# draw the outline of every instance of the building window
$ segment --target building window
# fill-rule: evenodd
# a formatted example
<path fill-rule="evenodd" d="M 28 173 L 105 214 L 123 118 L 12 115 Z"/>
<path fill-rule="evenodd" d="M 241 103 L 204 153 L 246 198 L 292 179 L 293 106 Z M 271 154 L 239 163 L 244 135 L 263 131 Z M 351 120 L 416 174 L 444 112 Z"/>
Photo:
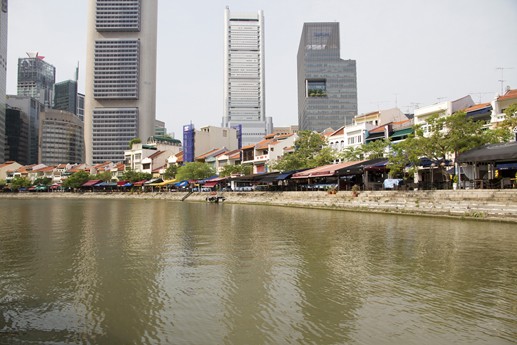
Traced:
<path fill-rule="evenodd" d="M 306 80 L 306 97 L 326 97 L 327 95 L 326 84 L 326 80 L 324 79 L 312 80 L 307 79 L 309 80 Z"/>

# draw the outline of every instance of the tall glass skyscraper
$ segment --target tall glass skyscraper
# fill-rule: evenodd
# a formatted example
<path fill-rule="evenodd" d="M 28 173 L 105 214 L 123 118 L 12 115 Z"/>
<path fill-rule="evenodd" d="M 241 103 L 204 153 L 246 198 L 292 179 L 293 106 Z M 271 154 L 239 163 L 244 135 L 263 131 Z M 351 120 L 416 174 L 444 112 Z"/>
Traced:
<path fill-rule="evenodd" d="M 8 18 L 7 14 L 8 10 L 8 5 L 7 0 L 1 0 L 0 17 L 0 164 L 5 161 L 5 149 L 6 137 L 5 133 L 6 123 L 6 83 L 7 61 L 7 40 Z"/>
<path fill-rule="evenodd" d="M 340 53 L 339 23 L 304 23 L 297 57 L 298 77 L 298 124 L 300 130 L 311 130 L 320 132 L 328 128 L 337 129 L 347 123 L 351 123 L 358 110 L 357 103 L 357 88 L 356 65 L 355 60 L 341 60 Z"/>
<path fill-rule="evenodd" d="M 44 57 L 37 52 L 27 52 L 28 57 L 18 59 L 17 94 L 21 96 L 30 96 L 38 101 L 46 107 L 52 107 L 53 101 L 53 90 L 55 82 L 55 78 L 56 70 L 54 66 L 44 61 Z"/>
<path fill-rule="evenodd" d="M 61 110 L 69 112 L 77 115 L 78 84 L 76 80 L 69 80 L 57 83 L 56 83 L 54 87 L 54 102 L 53 109 Z"/>
<path fill-rule="evenodd" d="M 265 117 L 265 73 L 264 64 L 265 60 L 264 45 L 264 19 L 263 10 L 255 13 L 231 13 L 227 6 L 224 13 L 224 113 L 221 127 L 234 127 L 238 125 L 242 125 L 242 145 L 257 143 L 268 133 L 272 131 L 272 120 Z"/>
<path fill-rule="evenodd" d="M 85 158 L 87 163 L 94 164 L 106 161 L 124 161 L 124 153 L 131 139 L 138 137 L 144 142 L 154 134 L 156 103 L 156 59 L 157 37 L 157 0 L 89 0 L 89 11 L 87 49 L 84 123 L 85 133 Z"/>

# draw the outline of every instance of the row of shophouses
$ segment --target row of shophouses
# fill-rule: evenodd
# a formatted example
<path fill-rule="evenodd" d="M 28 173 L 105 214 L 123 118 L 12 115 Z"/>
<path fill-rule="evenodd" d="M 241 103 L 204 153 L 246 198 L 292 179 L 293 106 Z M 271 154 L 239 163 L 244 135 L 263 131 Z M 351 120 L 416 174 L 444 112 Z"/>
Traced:
<path fill-rule="evenodd" d="M 353 124 L 334 130 L 329 129 L 324 133 L 327 139 L 328 145 L 338 151 L 351 147 L 356 147 L 374 140 L 388 139 L 393 143 L 400 142 L 412 133 L 415 125 L 421 125 L 426 132 L 426 119 L 433 115 L 448 116 L 460 110 L 465 111 L 468 117 L 485 123 L 487 127 L 494 127 L 505 118 L 504 112 L 507 107 L 517 102 L 517 90 L 507 90 L 504 95 L 495 97 L 492 102 L 476 104 L 470 95 L 456 100 L 442 102 L 416 109 L 413 115 L 406 115 L 397 108 L 382 110 L 356 116 Z M 182 146 L 175 142 L 154 141 L 154 142 L 134 144 L 132 148 L 126 151 L 124 162 L 107 162 L 91 166 L 83 164 L 61 164 L 56 166 L 36 165 L 24 166 L 12 161 L 0 165 L 0 179 L 4 179 L 8 182 L 14 177 L 26 177 L 32 181 L 41 178 L 50 178 L 54 184 L 59 184 L 74 172 L 84 170 L 93 175 L 107 171 L 111 173 L 113 181 L 119 181 L 125 171 L 129 169 L 150 174 L 156 178 L 162 177 L 169 165 L 180 165 L 184 164 Z M 247 164 L 253 165 L 253 175 L 271 173 L 270 164 L 284 155 L 294 152 L 294 145 L 297 138 L 297 133 L 279 132 L 267 136 L 257 144 L 236 148 L 236 142 L 226 141 L 226 146 L 210 148 L 195 155 L 195 161 L 210 164 L 218 175 L 225 165 Z M 205 132 L 218 132 L 207 126 Z M 491 168 L 485 167 L 487 171 Z"/>

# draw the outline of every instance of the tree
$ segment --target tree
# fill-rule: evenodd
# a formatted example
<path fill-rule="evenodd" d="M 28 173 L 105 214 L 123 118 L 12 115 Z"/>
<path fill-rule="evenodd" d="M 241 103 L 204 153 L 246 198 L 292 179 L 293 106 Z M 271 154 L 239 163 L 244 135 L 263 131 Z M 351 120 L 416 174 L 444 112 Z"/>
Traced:
<path fill-rule="evenodd" d="M 179 168 L 175 177 L 179 180 L 204 179 L 209 177 L 215 175 L 215 171 L 209 164 L 200 162 L 189 162 Z"/>
<path fill-rule="evenodd" d="M 164 173 L 164 178 L 170 180 L 170 179 L 174 179 L 177 173 L 178 167 L 177 165 L 173 164 L 171 164 L 166 170 Z"/>
<path fill-rule="evenodd" d="M 237 174 L 248 175 L 252 173 L 252 166 L 250 165 L 246 165 L 239 164 L 235 165 L 225 165 L 219 175 L 222 177 L 230 176 L 234 174 Z"/>
<path fill-rule="evenodd" d="M 132 149 L 133 144 L 142 143 L 142 140 L 139 138 L 134 138 L 130 140 L 129 143 L 129 149 Z"/>
<path fill-rule="evenodd" d="M 137 172 L 131 169 L 127 169 L 122 175 L 122 179 L 126 181 L 132 182 L 136 182 L 144 180 L 150 180 L 153 176 L 149 173 Z"/>
<path fill-rule="evenodd" d="M 6 180 L 2 179 L 0 179 L 0 187 L 3 188 L 6 184 Z"/>
<path fill-rule="evenodd" d="M 38 185 L 43 185 L 47 186 L 51 184 L 52 180 L 53 179 L 49 178 L 42 177 L 34 180 L 33 185 L 37 186 Z"/>
<path fill-rule="evenodd" d="M 293 153 L 285 155 L 280 158 L 275 162 L 271 164 L 272 170 L 286 171 L 307 168 L 311 168 L 332 163 L 337 157 L 337 156 L 334 150 L 327 146 L 325 138 L 321 134 L 308 130 L 298 132 L 298 138 L 295 142 L 295 149 Z"/>
<path fill-rule="evenodd" d="M 112 176 L 111 172 L 107 171 L 106 171 L 98 173 L 94 177 L 94 179 L 101 180 L 105 182 L 108 182 L 112 180 Z"/>
<path fill-rule="evenodd" d="M 383 140 L 378 140 L 372 141 L 362 145 L 360 148 L 363 154 L 361 158 L 362 159 L 368 159 L 383 158 L 385 155 L 386 148 L 390 145 L 390 141 L 385 139 Z"/>
<path fill-rule="evenodd" d="M 10 186 L 13 191 L 16 191 L 20 189 L 21 188 L 25 188 L 31 186 L 31 181 L 26 177 L 14 177 L 11 181 Z"/>
<path fill-rule="evenodd" d="M 78 171 L 69 176 L 66 180 L 63 181 L 62 186 L 66 188 L 70 188 L 75 189 L 80 187 L 86 182 L 90 179 L 90 175 L 85 171 Z"/>

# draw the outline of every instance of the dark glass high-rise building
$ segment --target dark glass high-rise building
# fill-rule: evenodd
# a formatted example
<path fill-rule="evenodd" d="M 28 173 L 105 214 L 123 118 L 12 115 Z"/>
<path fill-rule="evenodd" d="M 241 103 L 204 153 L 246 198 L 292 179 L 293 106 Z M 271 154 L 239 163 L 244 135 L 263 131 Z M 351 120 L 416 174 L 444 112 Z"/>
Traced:
<path fill-rule="evenodd" d="M 304 23 L 297 57 L 298 77 L 298 124 L 300 130 L 312 130 L 320 132 L 330 127 L 336 129 L 352 121 L 358 110 L 357 103 L 357 83 L 356 60 L 344 60 L 340 58 L 340 46 L 339 23 Z"/>
<path fill-rule="evenodd" d="M 77 92 L 78 88 L 78 84 L 76 80 L 69 80 L 61 82 L 54 84 L 54 104 L 53 109 L 61 110 L 69 112 L 77 115 L 77 104 L 78 94 Z"/>

